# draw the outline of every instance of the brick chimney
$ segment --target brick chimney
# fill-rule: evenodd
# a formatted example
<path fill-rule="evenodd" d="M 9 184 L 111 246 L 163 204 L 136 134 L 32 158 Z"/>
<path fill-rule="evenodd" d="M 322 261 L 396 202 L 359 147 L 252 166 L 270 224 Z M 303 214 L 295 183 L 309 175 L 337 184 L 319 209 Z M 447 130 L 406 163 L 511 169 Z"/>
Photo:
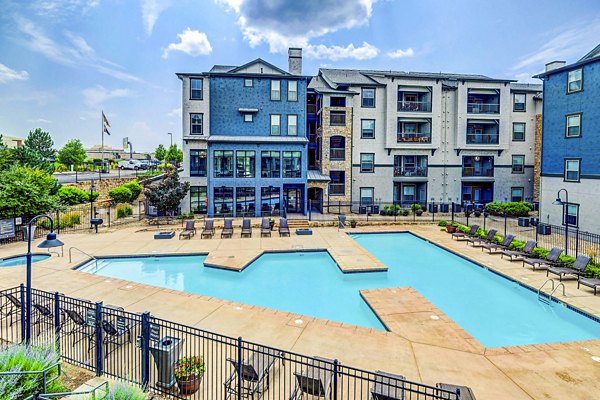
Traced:
<path fill-rule="evenodd" d="M 288 70 L 290 74 L 297 75 L 301 75 L 302 71 L 302 48 L 288 48 Z"/>

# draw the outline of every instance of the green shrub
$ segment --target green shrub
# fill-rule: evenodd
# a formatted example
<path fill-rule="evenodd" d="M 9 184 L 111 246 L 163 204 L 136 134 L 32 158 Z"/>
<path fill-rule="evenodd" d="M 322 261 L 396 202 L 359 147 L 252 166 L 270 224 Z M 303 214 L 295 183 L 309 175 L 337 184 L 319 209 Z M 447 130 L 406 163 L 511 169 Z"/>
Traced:
<path fill-rule="evenodd" d="M 130 202 L 131 202 L 137 199 L 141 193 L 143 188 L 142 187 L 137 181 L 133 180 L 133 181 L 127 183 L 121 186 L 130 190 L 132 194 Z"/>
<path fill-rule="evenodd" d="M 131 206 L 124 204 L 117 206 L 116 210 L 117 212 L 117 219 L 124 218 L 133 214 L 133 210 Z"/>
<path fill-rule="evenodd" d="M 110 389 L 107 398 L 109 400 L 145 400 L 147 397 L 145 393 L 140 389 L 136 387 L 131 386 L 120 383 L 115 383 Z"/>
<path fill-rule="evenodd" d="M 517 217 L 521 217 L 528 216 L 529 212 L 533 210 L 533 205 L 527 202 L 512 202 L 504 203 L 495 201 L 490 203 L 486 204 L 485 209 L 490 213 L 496 215 L 504 215 L 505 212 L 509 216 Z"/>
<path fill-rule="evenodd" d="M 411 208 L 413 212 L 415 212 L 419 210 L 422 210 L 422 208 L 421 204 L 417 203 L 415 203 L 411 205 Z"/>
<path fill-rule="evenodd" d="M 81 216 L 79 213 L 75 212 L 68 212 L 61 216 L 60 218 L 66 227 L 72 227 L 81 223 Z"/>
<path fill-rule="evenodd" d="M 62 186 L 58 191 L 56 195 L 60 202 L 67 205 L 75 205 L 85 203 L 90 201 L 90 193 L 73 186 Z M 92 192 L 95 201 L 99 195 L 99 192 Z"/>
<path fill-rule="evenodd" d="M 409 210 L 405 208 L 403 209 L 401 209 L 401 214 L 404 216 L 408 216 L 409 214 Z"/>
<path fill-rule="evenodd" d="M 438 226 L 442 227 L 446 227 L 448 224 L 448 222 L 444 220 L 440 220 L 438 223 Z"/>
<path fill-rule="evenodd" d="M 111 199 L 114 203 L 128 203 L 132 201 L 132 193 L 130 189 L 126 187 L 122 186 L 120 186 L 110 190 L 108 194 Z"/>

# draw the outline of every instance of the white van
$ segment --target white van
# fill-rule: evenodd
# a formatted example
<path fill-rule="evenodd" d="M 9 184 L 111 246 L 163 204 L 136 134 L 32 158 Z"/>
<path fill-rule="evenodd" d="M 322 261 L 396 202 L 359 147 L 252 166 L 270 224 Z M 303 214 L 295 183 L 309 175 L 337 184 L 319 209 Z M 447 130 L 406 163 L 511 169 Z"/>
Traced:
<path fill-rule="evenodd" d="M 119 169 L 137 170 L 142 169 L 142 164 L 139 160 L 135 160 L 131 159 L 129 160 L 125 160 L 118 163 L 118 165 Z"/>

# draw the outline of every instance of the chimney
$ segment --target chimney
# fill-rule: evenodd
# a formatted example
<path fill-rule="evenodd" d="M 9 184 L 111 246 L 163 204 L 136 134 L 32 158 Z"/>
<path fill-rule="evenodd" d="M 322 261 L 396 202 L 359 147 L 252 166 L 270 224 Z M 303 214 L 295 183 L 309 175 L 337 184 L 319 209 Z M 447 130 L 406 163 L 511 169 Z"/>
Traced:
<path fill-rule="evenodd" d="M 560 68 L 564 67 L 566 64 L 566 62 L 564 61 L 552 61 L 552 62 L 545 64 L 545 72 L 547 72 Z"/>
<path fill-rule="evenodd" d="M 288 70 L 290 74 L 297 75 L 301 75 L 302 71 L 302 48 L 288 48 Z"/>

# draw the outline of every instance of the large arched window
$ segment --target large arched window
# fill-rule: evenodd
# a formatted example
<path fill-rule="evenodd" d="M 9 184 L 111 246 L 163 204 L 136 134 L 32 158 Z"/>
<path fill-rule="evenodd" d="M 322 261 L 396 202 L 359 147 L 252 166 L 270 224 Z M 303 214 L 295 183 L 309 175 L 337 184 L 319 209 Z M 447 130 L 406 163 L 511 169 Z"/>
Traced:
<path fill-rule="evenodd" d="M 345 136 L 332 136 L 330 139 L 330 160 L 337 161 L 341 160 L 345 160 Z"/>

